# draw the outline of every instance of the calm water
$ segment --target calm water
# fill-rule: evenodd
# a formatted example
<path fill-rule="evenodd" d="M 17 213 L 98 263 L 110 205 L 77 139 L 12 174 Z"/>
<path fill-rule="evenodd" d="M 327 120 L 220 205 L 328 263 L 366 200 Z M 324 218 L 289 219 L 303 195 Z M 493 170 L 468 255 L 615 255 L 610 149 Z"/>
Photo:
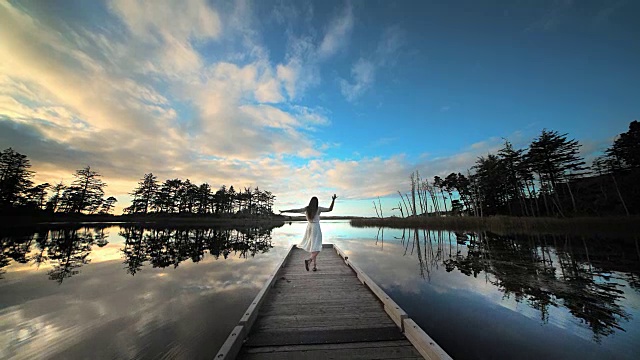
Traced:
<path fill-rule="evenodd" d="M 121 225 L 0 230 L 0 358 L 209 358 L 214 355 L 290 244 L 298 242 L 306 224 L 296 223 L 273 229 L 226 230 L 207 228 L 152 229 Z M 348 223 L 325 221 L 322 225 L 326 243 L 336 243 L 455 359 L 537 358 L 578 359 L 635 359 L 640 350 L 640 252 L 637 239 L 613 239 L 529 236 L 509 237 L 486 234 L 456 234 L 448 232 L 352 228 Z"/>

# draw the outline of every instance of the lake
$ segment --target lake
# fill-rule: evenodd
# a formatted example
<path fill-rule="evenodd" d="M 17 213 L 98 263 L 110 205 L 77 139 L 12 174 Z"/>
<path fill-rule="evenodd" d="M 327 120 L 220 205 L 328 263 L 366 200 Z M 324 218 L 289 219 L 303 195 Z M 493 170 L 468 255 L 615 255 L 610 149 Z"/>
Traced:
<path fill-rule="evenodd" d="M 270 229 L 253 228 L 240 230 L 209 227 L 149 228 L 125 224 L 48 225 L 35 228 L 0 229 L 2 244 L 0 256 L 0 358 L 30 359 L 35 358 L 170 358 L 185 359 L 212 358 L 291 244 L 298 243 L 307 225 L 301 221 Z M 324 243 L 335 243 L 455 359 L 545 358 L 550 359 L 635 359 L 640 352 L 640 254 L 638 238 L 616 238 L 556 236 L 503 236 L 484 232 L 458 233 L 439 231 L 355 228 L 343 221 L 323 221 Z M 317 261 L 322 270 L 322 252 Z"/>

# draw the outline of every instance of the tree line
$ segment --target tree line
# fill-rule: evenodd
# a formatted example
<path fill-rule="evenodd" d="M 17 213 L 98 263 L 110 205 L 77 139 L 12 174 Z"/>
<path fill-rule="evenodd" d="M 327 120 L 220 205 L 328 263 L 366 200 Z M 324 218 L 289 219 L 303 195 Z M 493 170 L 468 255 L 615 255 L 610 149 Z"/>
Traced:
<path fill-rule="evenodd" d="M 11 148 L 7 148 L 0 153 L 0 213 L 11 213 L 31 211 L 41 211 L 67 213 L 109 214 L 113 209 L 117 200 L 114 196 L 105 197 L 104 189 L 108 185 L 101 179 L 101 175 L 89 166 L 76 170 L 73 175 L 74 179 L 68 186 L 61 182 L 54 185 L 47 183 L 34 185 L 33 179 L 35 172 L 31 170 L 31 164 L 26 155 L 17 152 Z"/>
<path fill-rule="evenodd" d="M 152 173 L 148 173 L 138 182 L 138 186 L 130 193 L 133 197 L 132 204 L 123 210 L 127 214 L 148 214 L 152 213 L 167 214 L 236 214 L 259 216 L 273 214 L 273 206 L 276 196 L 269 191 L 263 190 L 256 186 L 255 188 L 247 187 L 240 191 L 236 191 L 232 185 L 228 188 L 224 185 L 214 192 L 210 185 L 206 183 L 199 185 L 193 183 L 189 180 L 173 179 L 166 180 L 162 183 L 158 182 L 157 177 Z"/>
<path fill-rule="evenodd" d="M 443 178 L 435 176 L 432 181 L 421 178 L 418 170 L 410 175 L 411 187 L 409 193 L 398 192 L 401 200 L 395 208 L 404 216 L 474 215 L 480 217 L 490 215 L 533 216 L 618 215 L 638 214 L 640 210 L 640 146 L 640 122 L 632 121 L 627 132 L 621 133 L 607 149 L 589 166 L 579 152 L 581 145 L 577 140 L 568 138 L 568 134 L 563 134 L 545 129 L 525 148 L 517 149 L 507 140 L 498 152 L 478 157 L 472 167 L 465 172 L 451 173 Z"/>
<path fill-rule="evenodd" d="M 33 179 L 35 174 L 26 155 L 18 153 L 11 147 L 0 152 L 0 213 L 9 215 L 39 212 L 49 213 L 84 214 L 111 214 L 117 199 L 113 196 L 105 197 L 104 189 L 108 186 L 102 179 L 102 175 L 89 166 L 75 171 L 73 181 L 68 185 L 61 182 L 54 185 L 47 183 L 34 185 Z M 148 173 L 139 181 L 138 185 L 130 194 L 133 198 L 131 205 L 124 209 L 124 214 L 237 214 L 257 216 L 273 214 L 273 206 L 276 196 L 270 192 L 259 188 L 246 187 L 240 191 L 236 191 L 233 186 L 227 188 L 224 184 L 215 192 L 207 182 L 199 185 L 193 183 L 188 179 L 169 179 L 160 184 L 154 174 Z"/>

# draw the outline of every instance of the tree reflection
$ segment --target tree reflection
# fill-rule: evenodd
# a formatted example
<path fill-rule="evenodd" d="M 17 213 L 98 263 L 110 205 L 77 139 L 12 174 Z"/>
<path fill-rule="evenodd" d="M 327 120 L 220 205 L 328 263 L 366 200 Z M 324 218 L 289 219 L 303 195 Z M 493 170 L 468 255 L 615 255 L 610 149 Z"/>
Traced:
<path fill-rule="evenodd" d="M 153 268 L 178 267 L 181 262 L 188 260 L 196 263 L 202 260 L 208 251 L 216 260 L 221 256 L 226 259 L 233 253 L 238 256 L 244 258 L 269 251 L 273 246 L 271 242 L 271 232 L 273 228 L 257 227 L 239 229 L 209 228 L 153 228 L 147 229 L 137 226 L 122 226 L 120 234 L 125 240 L 124 246 L 121 250 L 124 256 L 127 272 L 133 275 L 140 271 L 145 262 L 149 262 Z"/>
<path fill-rule="evenodd" d="M 624 282 L 639 292 L 640 254 L 637 248 L 638 239 L 613 241 L 609 239 L 590 239 L 553 236 L 503 236 L 487 232 L 471 233 L 457 233 L 409 229 L 403 231 L 401 240 L 405 253 L 416 254 L 420 267 L 420 276 L 429 280 L 431 271 L 443 264 L 447 272 L 457 270 L 468 276 L 484 275 L 487 281 L 503 292 L 505 298 L 513 298 L 518 302 L 522 302 L 539 311 L 541 319 L 545 323 L 549 321 L 549 311 L 551 307 L 564 307 L 576 318 L 591 330 L 595 341 L 599 342 L 601 338 L 623 329 L 620 323 L 629 321 L 631 317 L 620 304 L 624 297 Z"/>
<path fill-rule="evenodd" d="M 124 248 L 121 249 L 125 257 L 125 263 L 127 266 L 127 273 L 134 275 L 142 268 L 144 262 L 148 260 L 148 252 L 146 248 L 146 243 L 143 239 L 143 228 L 133 227 L 122 228 L 119 235 L 125 238 Z"/>
<path fill-rule="evenodd" d="M 89 227 L 62 227 L 52 228 L 2 228 L 2 251 L 0 257 L 0 278 L 4 270 L 2 268 L 8 265 L 12 260 L 18 263 L 25 264 L 31 262 L 38 267 L 44 264 L 52 265 L 52 269 L 48 271 L 49 278 L 61 284 L 65 279 L 79 273 L 79 268 L 90 262 L 89 255 L 93 245 L 103 246 L 107 244 L 106 235 L 103 227 L 87 228 Z"/>
<path fill-rule="evenodd" d="M 79 268 L 84 265 L 90 263 L 89 255 L 91 251 L 91 247 L 94 243 L 94 237 L 87 231 L 81 232 L 77 230 L 64 230 L 51 232 L 51 239 L 48 244 L 48 254 L 49 260 L 53 265 L 53 269 L 48 272 L 49 278 L 56 281 L 61 284 L 65 279 L 70 277 L 79 273 Z"/>
<path fill-rule="evenodd" d="M 121 249 L 128 274 L 135 275 L 147 263 L 154 267 L 178 267 L 181 262 L 189 260 L 196 263 L 202 260 L 208 253 L 216 259 L 222 257 L 226 259 L 232 255 L 245 258 L 269 251 L 273 246 L 271 240 L 271 233 L 274 227 L 248 227 L 240 229 L 203 227 L 167 228 L 144 227 L 139 225 L 122 225 L 119 233 L 125 240 Z M 108 244 L 105 228 L 113 225 L 70 226 L 48 226 L 24 228 L 0 228 L 0 280 L 4 277 L 6 267 L 12 263 L 25 264 L 30 263 L 39 268 L 43 264 L 51 267 L 47 273 L 50 279 L 60 284 L 66 279 L 78 274 L 81 267 L 91 262 L 91 253 L 96 247 L 103 247 Z"/>
<path fill-rule="evenodd" d="M 12 260 L 18 263 L 24 264 L 28 262 L 30 258 L 27 255 L 33 241 L 33 231 L 29 231 L 21 228 L 14 228 L 8 229 L 2 228 L 0 235 L 0 279 L 2 279 L 5 272 L 4 268 L 10 264 Z"/>

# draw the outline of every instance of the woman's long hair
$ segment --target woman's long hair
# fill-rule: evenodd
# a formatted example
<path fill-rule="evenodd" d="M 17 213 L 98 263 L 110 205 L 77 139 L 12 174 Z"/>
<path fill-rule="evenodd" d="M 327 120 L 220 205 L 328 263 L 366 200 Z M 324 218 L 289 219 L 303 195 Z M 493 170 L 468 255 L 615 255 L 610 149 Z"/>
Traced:
<path fill-rule="evenodd" d="M 318 210 L 318 201 L 317 197 L 313 196 L 310 200 L 309 204 L 306 209 L 306 217 L 308 221 L 311 221 L 315 216 Z"/>

